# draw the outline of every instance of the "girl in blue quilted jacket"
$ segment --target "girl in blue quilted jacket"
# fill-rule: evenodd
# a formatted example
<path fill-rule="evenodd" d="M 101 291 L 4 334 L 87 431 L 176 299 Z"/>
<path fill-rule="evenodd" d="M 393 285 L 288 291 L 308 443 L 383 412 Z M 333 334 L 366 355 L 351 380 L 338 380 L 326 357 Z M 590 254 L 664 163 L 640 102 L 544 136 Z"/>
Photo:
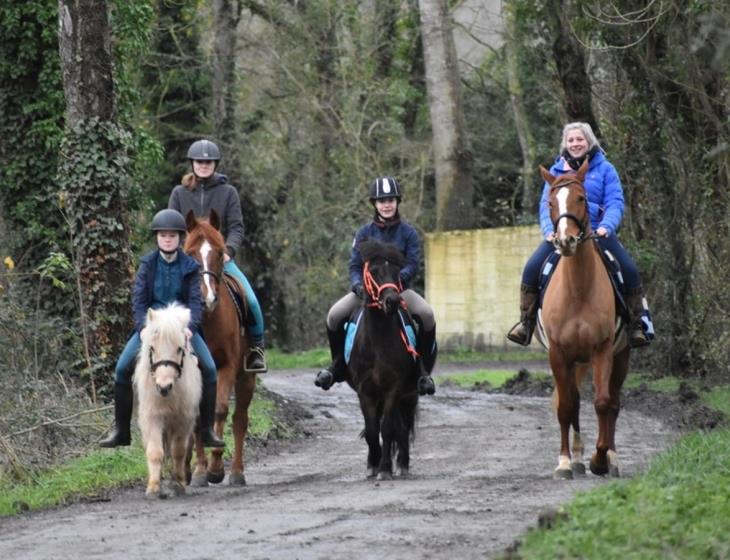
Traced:
<path fill-rule="evenodd" d="M 560 153 L 549 172 L 555 176 L 577 171 L 587 158 L 589 166 L 584 182 L 588 203 L 591 225 L 602 250 L 609 250 L 619 261 L 625 284 L 625 299 L 632 316 L 628 341 L 632 347 L 640 347 L 648 345 L 653 334 L 653 325 L 642 320 L 647 310 L 640 274 L 634 261 L 618 239 L 617 234 L 624 211 L 624 199 L 622 185 L 614 166 L 608 161 L 590 125 L 581 121 L 564 125 Z M 525 346 L 529 345 L 535 325 L 539 292 L 539 280 L 542 264 L 554 249 L 552 242 L 554 235 L 548 202 L 549 185 L 545 183 L 539 209 L 540 224 L 544 238 L 525 266 L 522 277 L 520 305 L 521 319 L 507 334 L 509 340 Z"/>

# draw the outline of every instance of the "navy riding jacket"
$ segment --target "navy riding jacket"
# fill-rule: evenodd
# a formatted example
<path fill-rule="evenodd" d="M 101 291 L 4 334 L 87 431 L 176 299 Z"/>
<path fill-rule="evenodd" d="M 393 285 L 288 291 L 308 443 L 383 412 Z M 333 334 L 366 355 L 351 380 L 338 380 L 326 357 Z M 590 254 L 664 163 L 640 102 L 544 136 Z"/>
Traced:
<path fill-rule="evenodd" d="M 165 283 L 164 289 L 160 289 L 161 283 L 159 266 L 161 257 L 157 249 L 141 258 L 134 285 L 132 297 L 135 328 L 139 333 L 145 325 L 147 310 L 177 301 L 190 309 L 191 315 L 189 327 L 194 334 L 199 331 L 202 318 L 202 299 L 200 289 L 199 265 L 194 259 L 178 249 L 176 262 L 179 263 L 180 279 L 168 279 Z M 155 291 L 156 279 L 158 287 Z M 174 298 L 173 294 L 180 296 Z"/>
<path fill-rule="evenodd" d="M 361 241 L 371 238 L 382 242 L 394 244 L 405 255 L 405 263 L 400 272 L 403 289 L 407 288 L 416 275 L 421 261 L 422 253 L 420 237 L 413 226 L 402 220 L 398 220 L 386 225 L 374 220 L 357 231 L 353 240 L 352 250 L 349 265 L 349 276 L 352 287 L 363 284 L 363 261 L 357 246 Z"/>

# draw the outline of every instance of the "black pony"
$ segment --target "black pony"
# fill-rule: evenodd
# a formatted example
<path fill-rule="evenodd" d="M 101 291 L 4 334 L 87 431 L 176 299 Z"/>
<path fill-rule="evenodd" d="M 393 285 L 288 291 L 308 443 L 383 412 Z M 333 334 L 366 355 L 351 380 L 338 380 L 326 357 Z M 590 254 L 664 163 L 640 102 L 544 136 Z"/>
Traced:
<path fill-rule="evenodd" d="M 368 444 L 367 477 L 391 478 L 393 458 L 397 450 L 397 476 L 407 476 L 409 467 L 409 444 L 413 435 L 418 398 L 417 387 L 417 363 L 414 359 L 412 347 L 404 336 L 398 311 L 401 306 L 399 273 L 405 258 L 396 246 L 373 240 L 365 240 L 358 245 L 364 264 L 363 279 L 366 293 L 362 314 L 353 344 L 349 365 L 349 383 L 358 395 L 365 422 L 364 436 Z"/>

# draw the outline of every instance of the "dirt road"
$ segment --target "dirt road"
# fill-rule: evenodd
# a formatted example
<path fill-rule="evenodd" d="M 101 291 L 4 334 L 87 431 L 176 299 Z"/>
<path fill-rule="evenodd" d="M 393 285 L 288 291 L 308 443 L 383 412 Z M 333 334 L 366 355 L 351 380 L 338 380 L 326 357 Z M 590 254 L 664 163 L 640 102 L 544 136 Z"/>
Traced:
<path fill-rule="evenodd" d="M 432 558 L 485 559 L 498 554 L 525 530 L 535 525 L 539 511 L 567 501 L 574 493 L 606 483 L 592 474 L 573 481 L 552 481 L 552 471 L 557 463 L 559 433 L 548 399 L 468 392 L 440 387 L 436 397 L 422 398 L 409 479 L 378 482 L 365 480 L 366 443 L 358 438 L 362 422 L 355 395 L 347 385 L 324 392 L 312 385 L 313 372 L 278 371 L 261 376 L 267 388 L 304 407 L 312 414 L 303 427 L 309 435 L 249 463 L 247 472 L 248 488 L 232 489 L 226 485 L 190 490 L 184 498 L 150 501 L 143 499 L 143 486 L 113 495 L 111 501 L 83 504 L 0 520 L 0 558 L 33 560 L 74 558 L 114 560 L 145 558 L 226 559 L 231 558 L 262 559 L 379 558 L 416 559 Z M 677 435 L 658 421 L 631 411 L 622 411 L 617 432 L 622 477 L 631 477 L 645 468 L 652 456 L 669 445 Z M 592 405 L 584 403 L 581 420 L 587 443 L 593 448 L 596 430 Z"/>

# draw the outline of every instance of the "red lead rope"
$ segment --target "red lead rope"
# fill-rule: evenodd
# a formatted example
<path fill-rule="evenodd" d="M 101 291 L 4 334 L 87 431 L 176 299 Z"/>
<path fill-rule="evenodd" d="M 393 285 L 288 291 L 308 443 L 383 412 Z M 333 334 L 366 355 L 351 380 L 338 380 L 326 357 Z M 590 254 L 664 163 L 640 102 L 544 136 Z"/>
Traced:
<path fill-rule="evenodd" d="M 380 307 L 380 294 L 387 288 L 393 288 L 399 295 L 402 291 L 402 284 L 388 283 L 378 284 L 373 277 L 369 268 L 369 262 L 365 262 L 363 272 L 363 281 L 365 290 L 372 301 L 366 305 L 369 307 Z M 419 353 L 416 350 L 409 342 L 404 327 L 400 329 L 400 336 L 408 353 L 414 357 L 414 359 L 419 357 Z M 405 301 L 401 299 L 401 308 L 407 309 Z"/>

